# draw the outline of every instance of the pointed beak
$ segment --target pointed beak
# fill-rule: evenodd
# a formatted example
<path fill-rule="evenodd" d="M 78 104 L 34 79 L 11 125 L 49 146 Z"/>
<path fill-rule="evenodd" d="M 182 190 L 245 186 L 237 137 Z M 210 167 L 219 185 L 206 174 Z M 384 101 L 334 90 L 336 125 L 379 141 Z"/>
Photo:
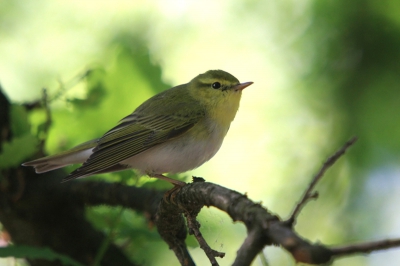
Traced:
<path fill-rule="evenodd" d="M 239 91 L 240 89 L 240 91 L 249 86 L 254 83 L 252 82 L 244 82 L 246 83 L 241 83 L 233 87 L 233 88 L 235 91 Z"/>

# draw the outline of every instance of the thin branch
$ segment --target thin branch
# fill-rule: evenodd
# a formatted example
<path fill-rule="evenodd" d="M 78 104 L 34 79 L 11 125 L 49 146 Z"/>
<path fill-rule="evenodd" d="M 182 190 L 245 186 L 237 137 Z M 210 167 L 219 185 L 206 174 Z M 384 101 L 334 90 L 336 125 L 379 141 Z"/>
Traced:
<path fill-rule="evenodd" d="M 269 263 L 266 256 L 264 252 L 260 252 L 259 255 L 261 263 L 262 266 L 269 266 Z"/>
<path fill-rule="evenodd" d="M 87 69 L 77 74 L 65 82 L 63 82 L 60 78 L 58 81 L 59 85 L 58 89 L 56 89 L 54 94 L 49 101 L 49 102 L 53 102 L 59 99 L 64 96 L 65 96 L 66 92 L 71 89 L 75 86 L 85 78 L 89 76 L 92 71 L 91 69 Z"/>
<path fill-rule="evenodd" d="M 104 257 L 105 253 L 109 247 L 112 242 L 117 227 L 120 222 L 122 216 L 125 209 L 124 208 L 120 208 L 120 210 L 115 220 L 111 222 L 110 230 L 107 236 L 106 236 L 101 244 L 99 249 L 94 259 L 93 266 L 99 266 L 103 257 Z"/>
<path fill-rule="evenodd" d="M 232 266 L 250 265 L 254 259 L 258 254 L 262 252 L 262 250 L 268 241 L 268 239 L 265 235 L 265 231 L 260 227 L 255 226 L 249 230 L 246 238 L 237 252 L 237 255 L 234 262 Z"/>
<path fill-rule="evenodd" d="M 225 253 L 219 252 L 211 248 L 203 237 L 199 229 L 200 225 L 198 221 L 196 220 L 196 216 L 191 214 L 187 212 L 185 212 L 185 216 L 187 220 L 189 230 L 189 234 L 193 234 L 197 240 L 199 244 L 201 249 L 203 249 L 203 250 L 213 266 L 217 266 L 219 265 L 215 258 L 218 257 L 223 258 L 225 255 Z"/>
<path fill-rule="evenodd" d="M 378 241 L 355 244 L 339 247 L 330 248 L 333 256 L 340 256 L 349 255 L 357 253 L 371 253 L 369 252 L 380 250 L 387 249 L 400 246 L 400 239 L 385 239 L 387 240 L 382 240 Z"/>
<path fill-rule="evenodd" d="M 323 176 L 328 169 L 346 152 L 348 148 L 352 146 L 357 140 L 357 137 L 354 137 L 348 141 L 337 151 L 332 156 L 328 158 L 320 169 L 318 173 L 315 175 L 301 199 L 297 204 L 290 217 L 285 221 L 288 225 L 292 226 L 301 210 L 309 200 L 317 197 L 319 195 L 316 193 L 312 193 L 312 191 L 315 187 L 318 182 Z"/>
<path fill-rule="evenodd" d="M 48 104 L 49 102 L 48 97 L 47 90 L 48 89 L 44 88 L 42 90 L 42 104 L 44 111 L 45 109 L 46 118 L 45 122 L 42 124 L 41 129 L 42 136 L 41 137 L 39 147 L 40 152 L 44 154 L 44 149 L 45 143 L 48 137 L 49 130 L 51 126 L 52 122 L 52 116 L 50 108 Z"/>

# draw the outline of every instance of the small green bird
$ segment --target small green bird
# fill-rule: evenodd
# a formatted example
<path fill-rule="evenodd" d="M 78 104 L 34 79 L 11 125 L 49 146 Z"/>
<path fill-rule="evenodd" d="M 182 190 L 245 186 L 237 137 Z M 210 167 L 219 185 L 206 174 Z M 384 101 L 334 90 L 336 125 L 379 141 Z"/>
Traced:
<path fill-rule="evenodd" d="M 121 120 L 118 125 L 111 129 L 100 138 L 86 142 L 64 152 L 54 155 L 23 163 L 24 166 L 33 166 L 38 174 L 77 163 L 84 164 L 64 178 L 62 182 L 102 173 L 118 171 L 131 168 L 138 170 L 140 174 L 146 174 L 151 177 L 159 178 L 181 187 L 186 183 L 164 176 L 163 173 L 178 173 L 187 171 L 198 167 L 213 157 L 219 149 L 237 112 L 243 89 L 252 84 L 253 82 L 240 83 L 237 78 L 222 70 L 211 70 L 197 76 L 188 83 L 168 89 L 152 97 L 139 106 L 134 112 Z"/>

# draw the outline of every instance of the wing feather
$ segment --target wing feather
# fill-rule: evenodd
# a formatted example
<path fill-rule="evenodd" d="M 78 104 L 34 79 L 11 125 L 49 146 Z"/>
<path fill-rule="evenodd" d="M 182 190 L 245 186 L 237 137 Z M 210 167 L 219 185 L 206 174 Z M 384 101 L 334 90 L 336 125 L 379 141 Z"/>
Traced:
<path fill-rule="evenodd" d="M 162 143 L 178 136 L 186 132 L 195 125 L 198 121 L 204 117 L 205 113 L 197 109 L 195 115 L 183 116 L 178 114 L 174 115 L 154 115 L 142 116 L 134 113 L 122 119 L 118 125 L 107 132 L 103 137 L 99 139 L 97 145 L 93 151 L 93 153 L 85 163 L 79 168 L 63 179 L 63 182 L 73 179 L 94 174 L 100 172 L 117 164 L 154 146 Z"/>

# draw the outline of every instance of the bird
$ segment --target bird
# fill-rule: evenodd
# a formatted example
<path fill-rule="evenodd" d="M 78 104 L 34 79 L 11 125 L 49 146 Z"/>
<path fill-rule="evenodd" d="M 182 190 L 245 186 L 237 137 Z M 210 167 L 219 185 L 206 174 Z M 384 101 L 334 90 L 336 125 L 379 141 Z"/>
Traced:
<path fill-rule="evenodd" d="M 130 114 L 119 121 L 117 125 L 105 133 L 102 137 L 85 142 L 64 152 L 23 163 L 22 166 L 31 166 L 35 168 L 36 173 L 42 173 L 67 166 L 73 164 L 82 163 L 81 166 L 62 179 L 63 182 L 96 174 L 119 171 L 127 169 L 135 169 L 139 175 L 146 175 L 167 181 L 178 187 L 183 187 L 187 183 L 165 176 L 166 172 L 171 174 L 185 172 L 196 168 L 211 159 L 218 151 L 238 110 L 243 88 L 250 86 L 253 82 L 240 83 L 236 77 L 222 70 L 210 70 L 202 74 L 198 75 L 188 83 L 176 86 L 159 93 L 145 101 Z"/>

